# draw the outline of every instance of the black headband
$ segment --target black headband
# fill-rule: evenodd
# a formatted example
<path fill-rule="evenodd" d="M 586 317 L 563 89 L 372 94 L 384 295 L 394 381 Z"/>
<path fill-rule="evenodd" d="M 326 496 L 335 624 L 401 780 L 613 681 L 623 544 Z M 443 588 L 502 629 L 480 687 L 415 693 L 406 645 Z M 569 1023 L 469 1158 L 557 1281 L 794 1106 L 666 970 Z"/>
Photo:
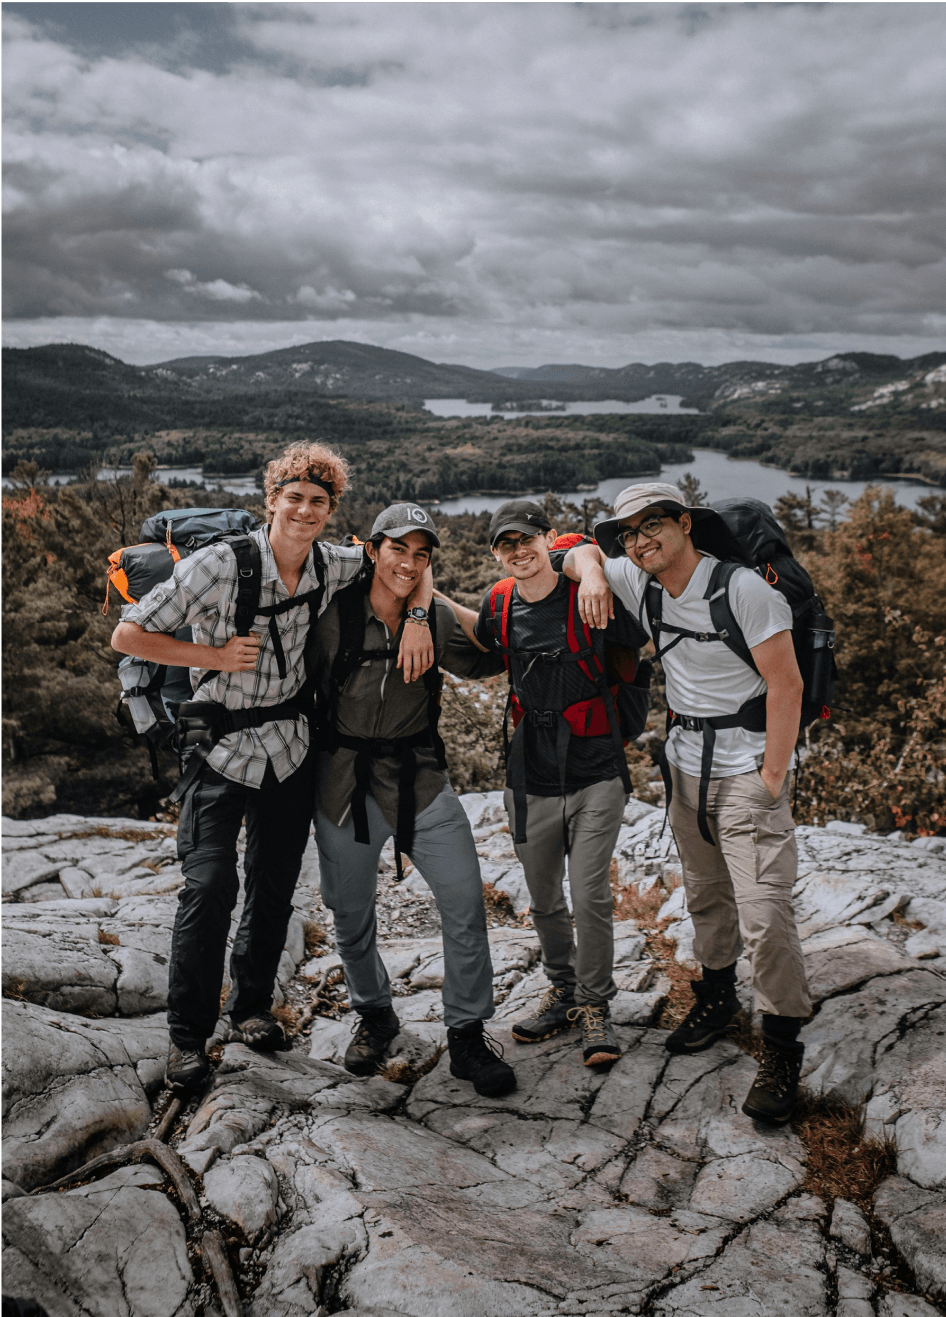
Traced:
<path fill-rule="evenodd" d="M 320 487 L 334 497 L 335 491 L 332 484 L 323 479 L 312 469 L 300 475 L 291 476 L 283 480 L 275 482 L 274 489 L 278 489 L 287 485 L 297 483 L 311 483 Z"/>

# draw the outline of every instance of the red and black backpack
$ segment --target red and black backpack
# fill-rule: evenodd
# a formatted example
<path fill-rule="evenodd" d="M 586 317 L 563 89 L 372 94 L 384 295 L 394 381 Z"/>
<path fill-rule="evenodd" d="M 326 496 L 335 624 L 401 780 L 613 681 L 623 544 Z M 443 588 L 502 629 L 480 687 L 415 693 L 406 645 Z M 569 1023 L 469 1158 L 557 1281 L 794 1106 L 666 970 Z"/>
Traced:
<path fill-rule="evenodd" d="M 632 790 L 623 747 L 644 730 L 648 710 L 651 663 L 639 658 L 639 650 L 649 639 L 637 620 L 615 599 L 615 618 L 596 649 L 592 628 L 580 618 L 577 582 L 569 581 L 566 633 L 567 649 L 546 653 L 519 650 L 510 644 L 509 623 L 514 580 L 511 576 L 494 584 L 489 596 L 494 642 L 502 655 L 511 687 L 503 722 L 504 755 L 515 802 L 515 841 L 526 841 L 525 738 L 520 728 L 529 723 L 556 728 L 556 753 L 563 796 L 569 737 L 610 737 L 617 753 L 626 792 Z M 510 656 L 545 662 L 575 662 L 595 692 L 560 711 L 526 707 L 513 687 Z M 551 547 L 554 565 L 559 568 L 566 552 L 578 544 L 595 542 L 582 534 L 560 535 Z M 507 733 L 510 716 L 515 731 L 511 739 Z"/>

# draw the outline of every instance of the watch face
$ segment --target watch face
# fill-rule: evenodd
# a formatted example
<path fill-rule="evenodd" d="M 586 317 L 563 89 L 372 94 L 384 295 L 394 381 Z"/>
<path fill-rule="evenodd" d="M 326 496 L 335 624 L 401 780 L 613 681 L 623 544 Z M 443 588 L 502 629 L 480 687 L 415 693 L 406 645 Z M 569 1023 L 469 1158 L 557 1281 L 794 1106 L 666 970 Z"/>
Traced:
<path fill-rule="evenodd" d="M 421 607 L 414 607 L 409 610 L 407 615 L 416 619 L 425 620 L 428 618 L 428 614 L 427 610 Z"/>

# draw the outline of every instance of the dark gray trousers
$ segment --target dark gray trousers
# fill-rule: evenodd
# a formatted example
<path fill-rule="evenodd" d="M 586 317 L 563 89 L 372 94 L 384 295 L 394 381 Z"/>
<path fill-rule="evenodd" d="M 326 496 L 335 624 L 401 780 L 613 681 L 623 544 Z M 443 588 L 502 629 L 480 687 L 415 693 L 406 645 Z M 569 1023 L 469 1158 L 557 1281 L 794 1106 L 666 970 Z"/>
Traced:
<path fill-rule="evenodd" d="M 514 846 L 522 865 L 531 899 L 530 910 L 542 950 L 543 967 L 552 984 L 573 990 L 577 1004 L 599 1004 L 614 997 L 617 990 L 613 978 L 613 904 L 609 876 L 610 863 L 628 797 L 619 776 L 563 796 L 527 796 L 527 842 Z M 566 828 L 568 839 L 568 872 L 574 918 L 574 932 L 563 889 Z M 504 795 L 507 810 L 513 818 L 513 793 L 507 788 Z"/>

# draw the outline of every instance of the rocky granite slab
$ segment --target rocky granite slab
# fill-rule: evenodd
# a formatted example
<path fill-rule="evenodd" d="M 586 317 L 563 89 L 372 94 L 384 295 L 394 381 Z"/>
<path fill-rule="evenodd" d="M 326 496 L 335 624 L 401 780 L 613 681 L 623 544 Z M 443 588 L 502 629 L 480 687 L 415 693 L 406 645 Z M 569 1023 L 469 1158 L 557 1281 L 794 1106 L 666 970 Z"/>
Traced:
<path fill-rule="evenodd" d="M 502 1100 L 482 1098 L 450 1074 L 440 997 L 443 953 L 430 894 L 416 872 L 396 886 L 387 852 L 379 865 L 379 928 L 402 1027 L 383 1075 L 357 1080 L 339 1066 L 353 1026 L 343 991 L 291 1052 L 264 1057 L 233 1043 L 224 1048 L 211 1087 L 176 1144 L 207 1212 L 234 1236 L 247 1317 L 395 1317 L 540 1317 L 642 1313 L 693 1317 L 928 1317 L 946 1298 L 943 1114 L 946 990 L 939 947 L 946 904 L 946 854 L 941 847 L 868 837 L 852 825 L 799 830 L 800 874 L 796 895 L 816 1010 L 806 1029 L 805 1083 L 816 1096 L 866 1105 L 866 1134 L 895 1140 L 898 1173 L 882 1182 L 870 1210 L 839 1200 L 832 1208 L 806 1190 L 807 1149 L 792 1128 L 764 1129 L 740 1113 L 755 1063 L 729 1040 L 694 1056 L 669 1056 L 657 1021 L 671 986 L 649 930 L 627 920 L 616 926 L 614 1021 L 624 1054 L 609 1070 L 584 1067 L 577 1030 L 532 1045 L 514 1044 L 510 1025 L 533 1008 L 547 987 L 528 920 L 490 928 L 496 1010 L 489 1030 L 517 1072 L 518 1088 Z M 7 829 L 3 854 L 15 861 L 4 904 L 5 1275 L 59 1314 L 214 1315 L 206 1283 L 186 1251 L 181 1218 L 156 1169 L 130 1166 L 67 1193 L 27 1197 L 24 1192 L 145 1131 L 161 1081 L 165 1048 L 166 958 L 179 881 L 172 828 L 59 816 Z M 659 811 L 631 801 L 617 842 L 616 881 L 657 889 L 679 961 L 692 955 L 692 933 L 673 843 Z M 331 917 L 319 900 L 317 853 L 309 846 L 295 900 L 297 913 L 279 972 L 297 1007 L 338 967 Z M 474 829 L 485 875 L 521 913 L 527 904 L 499 792 L 460 798 Z M 873 1254 L 889 1231 L 912 1293 L 893 1289 Z M 305 955 L 302 919 L 321 925 L 323 955 Z"/>

